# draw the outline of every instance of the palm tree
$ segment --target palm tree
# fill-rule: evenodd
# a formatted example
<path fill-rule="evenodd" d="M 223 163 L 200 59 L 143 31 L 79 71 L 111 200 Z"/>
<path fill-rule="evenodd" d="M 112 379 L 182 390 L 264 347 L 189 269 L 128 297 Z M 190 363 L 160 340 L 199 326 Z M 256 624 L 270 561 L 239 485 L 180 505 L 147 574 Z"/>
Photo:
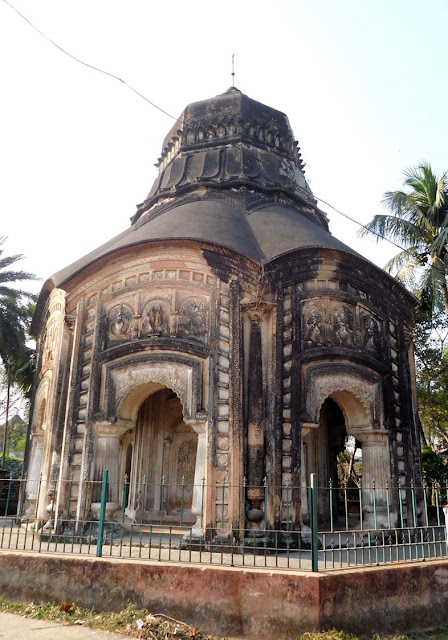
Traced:
<path fill-rule="evenodd" d="M 11 286 L 11 283 L 15 283 L 20 281 L 33 280 L 37 279 L 35 275 L 21 270 L 10 269 L 11 265 L 25 257 L 20 254 L 9 256 L 4 256 L 4 249 L 2 248 L 6 240 L 6 237 L 0 237 L 0 302 L 4 299 L 11 299 L 18 303 L 25 299 L 34 299 L 35 296 L 26 291 L 21 290 Z"/>
<path fill-rule="evenodd" d="M 25 271 L 10 269 L 12 265 L 23 257 L 22 255 L 4 256 L 2 246 L 7 238 L 3 237 L 0 240 L 0 358 L 4 365 L 6 376 L 6 416 L 2 457 L 2 466 L 4 466 L 5 459 L 10 395 L 11 385 L 15 382 L 22 383 L 25 393 L 29 391 L 29 383 L 30 371 L 25 371 L 28 362 L 34 362 L 30 357 L 30 348 L 26 346 L 26 331 L 31 317 L 32 307 L 29 301 L 34 299 L 34 295 L 13 286 L 16 282 L 35 279 L 34 275 Z"/>
<path fill-rule="evenodd" d="M 434 173 L 429 163 L 423 162 L 416 167 L 407 169 L 404 173 L 404 190 L 395 191 L 386 193 L 383 202 L 389 214 L 376 216 L 359 232 L 360 236 L 375 234 L 377 241 L 385 237 L 400 246 L 402 250 L 388 262 L 385 268 L 412 290 L 418 292 L 422 308 L 432 315 L 435 310 L 444 308 L 448 313 L 448 290 L 447 286 L 448 264 L 448 171 L 439 177 Z"/>

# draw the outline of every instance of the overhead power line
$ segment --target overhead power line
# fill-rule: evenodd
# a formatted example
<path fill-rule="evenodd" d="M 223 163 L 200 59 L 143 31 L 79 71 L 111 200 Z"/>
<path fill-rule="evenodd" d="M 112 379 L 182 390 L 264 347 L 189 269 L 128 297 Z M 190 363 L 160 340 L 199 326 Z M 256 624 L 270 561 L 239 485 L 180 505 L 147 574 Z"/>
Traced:
<path fill-rule="evenodd" d="M 178 120 L 162 108 L 150 100 L 120 77 L 114 74 L 90 64 L 76 57 L 53 40 L 43 32 L 36 26 L 14 6 L 7 0 L 2 0 L 12 9 L 25 21 L 38 33 L 49 42 L 63 53 L 78 63 L 86 67 L 117 80 L 153 107 L 174 120 Z"/>
<path fill-rule="evenodd" d="M 40 35 L 60 51 L 67 56 L 76 62 L 92 70 L 107 76 L 118 81 L 135 94 L 156 109 L 176 122 L 182 123 L 179 119 L 175 117 L 167 111 L 149 99 L 135 88 L 118 76 L 112 73 L 86 62 L 72 54 L 44 33 L 13 5 L 7 0 L 2 0 L 13 10 L 31 27 Z M 343 217 L 381 239 L 393 245 L 414 258 L 413 254 L 406 248 L 376 231 L 371 230 L 364 224 L 332 205 L 327 201 L 313 193 L 313 197 L 319 202 L 324 204 Z M 431 264 L 429 268 L 434 269 L 446 277 L 446 272 L 435 265 Z M 309 195 L 309 191 L 297 184 L 297 187 Z M 258 156 L 256 159 L 262 164 L 266 164 Z"/>

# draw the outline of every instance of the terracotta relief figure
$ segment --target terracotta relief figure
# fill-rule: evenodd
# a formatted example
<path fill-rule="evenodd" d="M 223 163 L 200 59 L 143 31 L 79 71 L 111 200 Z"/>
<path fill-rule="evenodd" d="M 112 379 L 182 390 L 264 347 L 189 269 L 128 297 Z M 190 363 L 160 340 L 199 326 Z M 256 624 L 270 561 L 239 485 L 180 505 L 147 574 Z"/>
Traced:
<path fill-rule="evenodd" d="M 168 335 L 169 319 L 167 311 L 161 303 L 154 303 L 146 311 L 143 330 L 144 334 L 149 335 Z"/>
<path fill-rule="evenodd" d="M 108 323 L 109 325 L 109 337 L 113 339 L 117 339 L 125 336 L 129 330 L 131 318 L 131 313 L 130 309 L 122 305 L 120 305 L 112 308 L 109 313 Z"/>
<path fill-rule="evenodd" d="M 55 324 L 56 323 L 52 322 L 49 327 L 45 339 L 43 355 L 43 363 L 53 360 L 53 355 L 55 346 L 56 328 Z"/>
<path fill-rule="evenodd" d="M 323 331 L 322 324 L 322 316 L 317 309 L 312 309 L 309 313 L 307 319 L 306 319 L 305 336 L 306 345 L 309 347 L 322 345 L 324 341 Z"/>
<path fill-rule="evenodd" d="M 364 330 L 363 345 L 365 349 L 375 352 L 377 350 L 379 334 L 378 323 L 370 316 L 365 316 L 363 320 Z"/>
<path fill-rule="evenodd" d="M 162 332 L 164 324 L 164 317 L 163 310 L 161 305 L 155 305 L 151 307 L 148 313 L 148 321 L 149 329 L 151 333 L 158 333 Z"/>
<path fill-rule="evenodd" d="M 183 303 L 180 310 L 180 316 L 179 329 L 182 334 L 191 336 L 204 337 L 206 333 L 206 311 L 204 301 L 199 298 L 187 298 Z"/>
<path fill-rule="evenodd" d="M 341 345 L 348 346 L 353 346 L 353 315 L 347 307 L 340 307 L 334 311 L 333 318 L 333 326 L 336 342 Z"/>

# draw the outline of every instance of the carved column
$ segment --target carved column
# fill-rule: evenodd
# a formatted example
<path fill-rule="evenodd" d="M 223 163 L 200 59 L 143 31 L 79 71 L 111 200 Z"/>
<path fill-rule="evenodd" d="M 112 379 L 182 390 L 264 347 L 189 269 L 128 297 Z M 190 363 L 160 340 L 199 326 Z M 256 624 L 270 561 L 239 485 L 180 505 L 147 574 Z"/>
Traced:
<path fill-rule="evenodd" d="M 251 537 L 263 537 L 263 532 L 260 528 L 264 515 L 261 505 L 264 499 L 263 481 L 265 472 L 264 465 L 264 430 L 263 419 L 264 415 L 263 398 L 263 373 L 261 329 L 261 316 L 254 308 L 249 311 L 250 325 L 248 363 L 247 404 L 247 497 L 249 505 L 246 516 L 251 529 Z"/>
<path fill-rule="evenodd" d="M 192 528 L 188 537 L 199 538 L 204 538 L 206 518 L 203 510 L 206 503 L 204 493 L 206 466 L 207 440 L 207 422 L 190 420 L 185 422 L 198 434 L 193 493 L 192 502 L 192 512 L 196 517 L 196 521 Z"/>
<path fill-rule="evenodd" d="M 30 516 L 35 507 L 34 506 L 34 501 L 37 500 L 39 489 L 39 483 L 41 468 L 44 440 L 44 432 L 33 434 L 33 441 L 29 467 L 28 470 L 26 488 L 26 496 L 29 501 L 33 501 L 32 505 L 25 514 L 25 517 Z"/>
<path fill-rule="evenodd" d="M 387 512 L 387 502 L 386 485 L 390 485 L 390 461 L 388 443 L 388 433 L 386 429 L 375 429 L 377 430 L 365 431 L 356 436 L 362 442 L 362 489 L 363 509 L 365 513 L 364 527 L 372 527 L 375 525 L 374 506 L 376 507 L 376 523 L 378 527 L 386 525 L 388 521 Z"/>
<path fill-rule="evenodd" d="M 95 427 L 94 481 L 95 481 L 92 494 L 93 500 L 91 506 L 92 511 L 96 516 L 99 512 L 101 493 L 101 481 L 104 469 L 108 469 L 109 473 L 109 483 L 106 510 L 106 515 L 109 519 L 115 510 L 119 509 L 119 469 L 120 437 L 134 424 L 122 423 L 126 421 L 121 421 L 116 423 L 108 422 L 96 422 Z"/>
<path fill-rule="evenodd" d="M 82 340 L 82 331 L 85 315 L 86 300 L 82 299 L 77 303 L 76 314 L 66 314 L 65 321 L 69 329 L 71 336 L 71 346 L 69 363 L 63 432 L 63 437 L 61 447 L 61 462 L 59 472 L 56 509 L 56 515 L 58 518 L 62 511 L 62 506 L 67 504 L 69 489 L 69 479 L 71 475 L 70 462 L 71 448 L 77 448 L 73 441 L 76 440 L 77 425 L 73 418 L 77 394 L 77 386 L 76 382 L 78 378 L 80 366 L 80 352 Z M 70 504 L 68 504 L 68 512 L 71 513 L 73 508 L 74 498 L 71 496 Z"/>

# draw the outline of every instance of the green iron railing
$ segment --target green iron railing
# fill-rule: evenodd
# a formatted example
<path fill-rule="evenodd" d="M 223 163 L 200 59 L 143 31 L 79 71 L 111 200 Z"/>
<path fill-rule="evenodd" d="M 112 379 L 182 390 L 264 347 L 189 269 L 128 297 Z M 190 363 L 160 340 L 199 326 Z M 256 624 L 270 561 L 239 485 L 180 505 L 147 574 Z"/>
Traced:
<path fill-rule="evenodd" d="M 263 521 L 252 522 L 250 512 L 249 487 L 245 478 L 239 487 L 230 486 L 224 478 L 215 486 L 208 485 L 204 477 L 196 487 L 189 484 L 183 476 L 175 485 L 163 477 L 160 485 L 150 484 L 146 476 L 134 485 L 126 474 L 117 486 L 111 485 L 106 470 L 101 481 L 90 481 L 79 487 L 71 475 L 63 485 L 42 478 L 28 483 L 28 495 L 25 490 L 27 479 L 3 479 L 0 506 L 0 549 L 18 549 L 23 551 L 69 553 L 162 561 L 188 562 L 316 571 L 414 561 L 448 557 L 445 521 L 443 506 L 448 503 L 448 485 L 441 484 L 378 487 L 373 481 L 371 487 L 329 484 L 325 487 L 318 486 L 315 474 L 311 475 L 309 487 L 270 486 L 266 477 L 258 493 Z M 235 527 L 235 515 L 230 513 L 233 495 L 242 506 L 239 526 Z M 18 504 L 24 504 L 24 513 L 17 515 L 13 508 L 17 503 L 16 495 L 29 496 Z M 98 516 L 94 520 L 90 506 L 93 497 L 100 497 Z M 108 513 L 111 496 L 118 496 L 114 513 Z M 212 514 L 206 513 L 204 507 L 206 503 L 215 505 Z"/>

